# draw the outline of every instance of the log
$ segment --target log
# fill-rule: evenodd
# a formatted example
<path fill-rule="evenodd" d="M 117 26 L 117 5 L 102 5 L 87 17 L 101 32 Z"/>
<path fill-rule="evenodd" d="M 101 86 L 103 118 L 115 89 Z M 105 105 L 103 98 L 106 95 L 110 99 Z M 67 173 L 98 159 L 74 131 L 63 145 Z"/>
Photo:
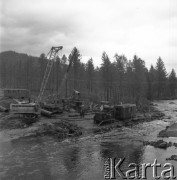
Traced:
<path fill-rule="evenodd" d="M 44 109 L 41 109 L 41 115 L 49 117 L 51 117 L 53 113 Z"/>

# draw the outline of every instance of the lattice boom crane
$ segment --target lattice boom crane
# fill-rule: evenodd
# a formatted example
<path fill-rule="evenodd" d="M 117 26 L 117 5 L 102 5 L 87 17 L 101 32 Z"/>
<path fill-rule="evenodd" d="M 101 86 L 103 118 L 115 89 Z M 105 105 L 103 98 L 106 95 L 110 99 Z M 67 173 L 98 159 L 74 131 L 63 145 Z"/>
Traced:
<path fill-rule="evenodd" d="M 48 79 L 50 75 L 53 64 L 56 59 L 57 55 L 59 51 L 60 50 L 64 47 L 60 46 L 57 46 L 59 47 L 52 47 L 48 54 L 47 55 L 48 62 L 47 65 L 44 76 L 42 82 L 39 94 L 37 100 L 37 102 L 40 102 L 42 97 L 48 81 Z"/>

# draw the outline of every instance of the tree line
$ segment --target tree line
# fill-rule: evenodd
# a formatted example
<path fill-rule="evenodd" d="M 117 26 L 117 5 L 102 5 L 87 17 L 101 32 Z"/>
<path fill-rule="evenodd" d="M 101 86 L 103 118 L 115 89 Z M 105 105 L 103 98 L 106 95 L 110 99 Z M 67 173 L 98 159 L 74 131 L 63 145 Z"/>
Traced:
<path fill-rule="evenodd" d="M 136 55 L 135 54 L 132 60 L 128 60 L 125 55 L 120 55 L 116 53 L 112 61 L 105 51 L 101 55 L 102 63 L 100 67 L 95 67 L 91 57 L 85 64 L 81 60 L 82 56 L 77 48 L 73 48 L 73 49 L 69 56 L 63 55 L 62 57 L 58 57 L 54 63 L 47 85 L 45 93 L 46 96 L 50 94 L 58 94 L 59 88 L 63 97 L 68 98 L 72 95 L 74 89 L 81 92 L 81 97 L 93 101 L 109 101 L 113 103 L 140 103 L 142 99 L 154 100 L 155 99 L 169 99 L 176 98 L 177 92 L 177 77 L 174 69 L 173 68 L 169 74 L 167 74 L 164 62 L 160 56 L 157 60 L 155 66 L 151 65 L 149 70 L 145 65 L 145 61 Z M 29 89 L 34 96 L 38 95 L 47 64 L 47 60 L 44 53 L 37 57 L 30 56 L 26 54 L 20 54 L 12 51 L 0 52 L 0 84 L 1 88 L 18 88 Z M 74 52 L 77 52 L 67 80 L 64 87 L 61 90 L 60 85 L 72 56 Z"/>

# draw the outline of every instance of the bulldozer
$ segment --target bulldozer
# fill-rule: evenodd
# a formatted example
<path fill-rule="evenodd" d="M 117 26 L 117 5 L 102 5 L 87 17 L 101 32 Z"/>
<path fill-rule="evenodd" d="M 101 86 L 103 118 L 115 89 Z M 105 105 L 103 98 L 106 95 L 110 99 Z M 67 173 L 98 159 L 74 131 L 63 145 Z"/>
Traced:
<path fill-rule="evenodd" d="M 136 111 L 136 105 L 134 104 L 128 104 L 112 105 L 104 104 L 100 106 L 100 111 L 96 112 L 94 116 L 94 123 L 97 124 L 102 124 L 109 123 L 120 120 L 120 121 L 124 121 L 132 118 L 135 117 Z"/>

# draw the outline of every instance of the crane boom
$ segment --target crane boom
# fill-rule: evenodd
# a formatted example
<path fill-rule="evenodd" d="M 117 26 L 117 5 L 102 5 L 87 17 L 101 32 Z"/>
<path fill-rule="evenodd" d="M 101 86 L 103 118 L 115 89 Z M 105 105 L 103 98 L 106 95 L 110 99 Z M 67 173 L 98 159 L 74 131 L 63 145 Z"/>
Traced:
<path fill-rule="evenodd" d="M 48 54 L 47 55 L 48 62 L 47 65 L 44 76 L 42 82 L 39 95 L 38 94 L 37 102 L 40 102 L 43 95 L 44 91 L 46 87 L 47 81 L 48 83 L 48 78 L 49 78 L 52 67 L 55 60 L 59 51 L 60 50 L 64 47 L 60 46 L 57 46 L 59 47 L 52 47 Z"/>
<path fill-rule="evenodd" d="M 66 73 L 65 73 L 60 86 L 59 89 L 58 93 L 59 91 L 58 95 L 59 97 L 62 91 L 62 89 L 68 77 L 70 69 L 75 59 L 76 53 L 76 51 L 74 51 L 70 59 L 68 67 L 66 71 Z"/>

